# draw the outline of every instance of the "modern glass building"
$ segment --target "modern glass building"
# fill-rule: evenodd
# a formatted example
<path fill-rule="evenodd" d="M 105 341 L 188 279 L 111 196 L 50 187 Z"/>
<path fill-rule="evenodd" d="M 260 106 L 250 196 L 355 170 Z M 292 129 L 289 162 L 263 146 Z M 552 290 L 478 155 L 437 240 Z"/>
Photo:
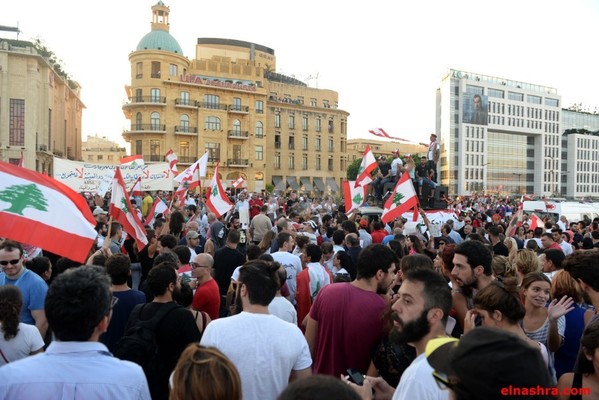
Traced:
<path fill-rule="evenodd" d="M 550 195 L 558 192 L 560 171 L 561 99 L 555 88 L 464 71 L 450 69 L 442 78 L 436 101 L 436 129 L 441 145 L 441 158 L 440 175 L 442 184 L 447 185 L 451 195 L 467 195 L 481 192 L 504 195 L 511 194 L 527 194 Z"/>

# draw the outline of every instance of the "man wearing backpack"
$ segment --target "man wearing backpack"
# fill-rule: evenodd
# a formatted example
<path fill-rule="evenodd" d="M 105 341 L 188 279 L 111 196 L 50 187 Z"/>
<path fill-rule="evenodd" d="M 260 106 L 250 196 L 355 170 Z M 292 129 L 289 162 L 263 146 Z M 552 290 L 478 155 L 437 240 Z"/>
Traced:
<path fill-rule="evenodd" d="M 164 262 L 152 268 L 148 274 L 147 283 L 155 299 L 150 303 L 137 305 L 131 313 L 125 335 L 117 345 L 115 355 L 121 358 L 141 362 L 149 384 L 152 399 L 168 399 L 169 392 L 168 379 L 175 366 L 182 351 L 191 343 L 200 341 L 201 336 L 191 313 L 183 307 L 176 304 L 173 300 L 180 288 L 180 281 L 176 271 L 176 263 Z M 156 342 L 155 346 L 151 346 L 152 341 Z M 148 334 L 150 330 L 154 335 Z"/>
<path fill-rule="evenodd" d="M 71 269 L 59 275 L 50 285 L 45 301 L 46 316 L 56 339 L 49 346 L 46 352 L 10 363 L 0 368 L 0 399 L 58 399 L 63 398 L 92 400 L 96 399 L 149 400 L 150 396 L 146 379 L 141 368 L 133 363 L 119 360 L 113 357 L 99 340 L 100 335 L 107 330 L 112 314 L 112 309 L 116 301 L 110 291 L 110 280 L 100 267 L 85 266 Z"/>

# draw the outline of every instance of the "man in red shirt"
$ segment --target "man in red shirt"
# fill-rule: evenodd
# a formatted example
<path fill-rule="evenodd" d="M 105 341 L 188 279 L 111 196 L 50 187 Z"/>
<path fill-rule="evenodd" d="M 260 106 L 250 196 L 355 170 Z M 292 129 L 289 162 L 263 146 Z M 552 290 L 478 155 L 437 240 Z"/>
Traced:
<path fill-rule="evenodd" d="M 218 284 L 212 277 L 212 272 L 214 261 L 211 255 L 207 253 L 201 253 L 195 257 L 191 263 L 191 276 L 197 280 L 197 288 L 195 292 L 192 304 L 193 309 L 206 312 L 212 320 L 219 318 L 219 312 L 221 299 Z"/>
<path fill-rule="evenodd" d="M 381 222 L 379 221 L 375 221 L 372 223 L 373 231 L 371 232 L 372 242 L 373 244 L 378 243 L 378 244 L 382 243 L 384 237 L 388 235 L 388 233 L 384 228 Z"/>
<path fill-rule="evenodd" d="M 264 204 L 262 200 L 258 197 L 257 193 L 253 193 L 250 200 L 249 201 L 249 212 L 250 220 L 254 217 L 260 213 L 260 209 Z"/>

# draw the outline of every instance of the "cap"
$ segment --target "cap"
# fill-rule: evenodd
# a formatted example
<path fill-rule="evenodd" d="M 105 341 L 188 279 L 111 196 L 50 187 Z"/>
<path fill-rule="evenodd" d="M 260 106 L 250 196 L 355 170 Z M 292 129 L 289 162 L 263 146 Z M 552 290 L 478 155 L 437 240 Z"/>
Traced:
<path fill-rule="evenodd" d="M 108 214 L 108 212 L 107 212 L 100 207 L 98 206 L 97 205 L 93 212 L 93 216 L 96 216 L 102 214 Z"/>
<path fill-rule="evenodd" d="M 363 228 L 367 228 L 368 226 L 369 225 L 367 220 L 363 219 L 361 219 L 359 223 L 359 226 Z"/>
<path fill-rule="evenodd" d="M 386 160 L 386 157 L 382 155 L 380 156 L 379 156 L 378 160 Z"/>
<path fill-rule="evenodd" d="M 399 149 L 394 149 L 392 152 L 392 154 L 399 154 Z"/>
<path fill-rule="evenodd" d="M 475 394 L 477 398 L 499 398 L 502 389 L 510 386 L 517 387 L 535 387 L 539 385 L 543 387 L 552 386 L 546 365 L 538 348 L 532 346 L 515 335 L 499 329 L 493 328 L 480 327 L 474 329 L 465 335 L 459 340 L 452 338 L 439 338 L 430 340 L 427 344 L 425 352 L 429 363 L 438 375 L 448 377 L 457 378 L 460 390 Z"/>
<path fill-rule="evenodd" d="M 433 136 L 437 137 L 437 134 L 433 133 L 431 133 L 431 136 Z"/>
<path fill-rule="evenodd" d="M 186 235 L 186 238 L 189 239 L 195 239 L 199 237 L 200 235 L 195 231 L 188 231 Z"/>
<path fill-rule="evenodd" d="M 317 230 L 318 227 L 317 226 L 316 222 L 313 221 L 313 220 L 309 220 L 305 222 L 304 225 L 306 225 L 310 226 L 313 230 Z"/>

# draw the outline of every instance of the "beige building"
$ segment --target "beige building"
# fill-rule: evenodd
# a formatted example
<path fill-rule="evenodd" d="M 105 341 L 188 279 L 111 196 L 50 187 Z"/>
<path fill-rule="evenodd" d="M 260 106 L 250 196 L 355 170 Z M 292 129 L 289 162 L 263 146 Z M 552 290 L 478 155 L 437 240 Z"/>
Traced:
<path fill-rule="evenodd" d="M 126 149 L 123 147 L 119 147 L 118 143 L 110 140 L 105 137 L 99 137 L 98 135 L 92 136 L 87 135 L 87 140 L 82 143 L 82 158 L 84 162 L 102 164 L 118 164 L 122 158 L 126 156 Z"/>
<path fill-rule="evenodd" d="M 384 155 L 388 157 L 392 157 L 392 151 L 398 149 L 402 158 L 407 154 L 411 154 L 426 155 L 428 149 L 428 145 L 402 143 L 368 139 L 359 138 L 357 139 L 351 139 L 347 140 L 347 146 L 348 162 L 351 163 L 357 159 L 362 158 L 366 146 L 369 145 L 375 157 L 377 156 Z"/>
<path fill-rule="evenodd" d="M 131 128 L 123 133 L 124 139 L 131 144 L 131 154 L 142 154 L 146 162 L 162 162 L 167 151 L 172 149 L 178 156 L 180 171 L 209 151 L 209 180 L 217 161 L 222 181 L 227 187 L 240 176 L 244 178 L 250 191 L 265 189 L 270 183 L 278 190 L 297 189 L 319 193 L 339 192 L 347 166 L 346 143 L 348 113 L 338 109 L 338 95 L 335 91 L 311 88 L 301 81 L 276 73 L 276 59 L 274 50 L 258 44 L 238 40 L 211 38 L 197 38 L 195 59 L 185 57 L 177 41 L 169 32 L 169 8 L 160 1 L 152 7 L 152 30 L 140 40 L 136 50 L 129 55 L 131 66 L 131 82 L 128 88 L 130 100 L 122 107 L 126 117 L 131 120 Z"/>
<path fill-rule="evenodd" d="M 25 168 L 52 174 L 52 156 L 81 161 L 81 122 L 84 105 L 80 98 L 80 87 L 77 82 L 70 80 L 57 64 L 51 65 L 49 61 L 51 52 L 41 46 L 25 41 L 0 38 L 0 161 L 18 164 L 22 153 Z"/>

